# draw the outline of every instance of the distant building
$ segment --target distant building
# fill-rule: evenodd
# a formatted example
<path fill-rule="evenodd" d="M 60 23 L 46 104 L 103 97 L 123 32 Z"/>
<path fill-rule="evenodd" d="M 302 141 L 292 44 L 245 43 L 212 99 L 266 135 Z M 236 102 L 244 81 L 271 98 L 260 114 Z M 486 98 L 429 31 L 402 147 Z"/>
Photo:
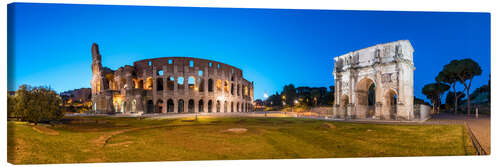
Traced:
<path fill-rule="evenodd" d="M 83 102 L 81 103 L 87 102 L 91 100 L 91 88 L 79 88 L 81 89 L 76 89 L 67 91 L 60 93 L 60 96 L 66 96 L 68 97 L 68 101 L 74 102 L 76 101 Z"/>
<path fill-rule="evenodd" d="M 16 91 L 8 91 L 8 95 L 15 96 L 16 95 Z"/>

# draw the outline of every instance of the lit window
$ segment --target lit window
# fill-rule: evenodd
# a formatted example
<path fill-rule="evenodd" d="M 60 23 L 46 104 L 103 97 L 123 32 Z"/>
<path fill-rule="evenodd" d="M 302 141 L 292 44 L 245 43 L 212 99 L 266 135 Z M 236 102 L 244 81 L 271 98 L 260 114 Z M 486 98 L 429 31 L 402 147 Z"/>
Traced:
<path fill-rule="evenodd" d="M 183 85 L 184 83 L 184 78 L 182 77 L 178 77 L 178 84 Z"/>

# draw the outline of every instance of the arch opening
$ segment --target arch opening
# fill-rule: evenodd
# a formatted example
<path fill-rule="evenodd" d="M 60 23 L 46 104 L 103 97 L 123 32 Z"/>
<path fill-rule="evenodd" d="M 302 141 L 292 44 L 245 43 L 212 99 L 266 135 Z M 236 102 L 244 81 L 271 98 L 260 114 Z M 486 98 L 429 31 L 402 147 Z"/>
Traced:
<path fill-rule="evenodd" d="M 359 82 L 357 83 L 356 88 L 356 97 L 357 102 L 356 103 L 356 117 L 358 116 L 362 118 L 374 118 L 375 114 L 376 93 L 376 89 L 374 81 L 368 78 L 364 78 Z"/>
<path fill-rule="evenodd" d="M 180 113 L 184 112 L 184 103 L 183 99 L 179 99 L 178 104 L 178 113 Z"/>
<path fill-rule="evenodd" d="M 208 112 L 210 113 L 214 111 L 212 111 L 213 109 L 213 104 L 212 100 L 209 100 L 207 104 Z"/>
<path fill-rule="evenodd" d="M 386 112 L 385 110 L 385 112 L 388 116 L 389 119 L 396 120 L 397 118 L 397 102 L 398 98 L 397 93 L 393 90 L 388 90 L 385 95 L 384 97 L 385 101 L 384 104 Z"/>
<path fill-rule="evenodd" d="M 172 99 L 168 99 L 167 102 L 167 112 L 174 112 L 174 101 Z"/>
<path fill-rule="evenodd" d="M 194 112 L 195 108 L 195 103 L 193 99 L 190 99 L 188 102 L 188 112 L 190 113 L 194 113 L 195 111 Z"/>
<path fill-rule="evenodd" d="M 148 100 L 147 103 L 147 113 L 153 113 L 154 111 L 154 105 L 153 100 Z"/>
<path fill-rule="evenodd" d="M 198 107 L 198 112 L 205 112 L 204 109 L 204 104 L 203 100 L 199 100 Z"/>
<path fill-rule="evenodd" d="M 158 99 L 157 102 L 155 113 L 162 113 L 164 107 L 163 100 L 162 99 Z"/>

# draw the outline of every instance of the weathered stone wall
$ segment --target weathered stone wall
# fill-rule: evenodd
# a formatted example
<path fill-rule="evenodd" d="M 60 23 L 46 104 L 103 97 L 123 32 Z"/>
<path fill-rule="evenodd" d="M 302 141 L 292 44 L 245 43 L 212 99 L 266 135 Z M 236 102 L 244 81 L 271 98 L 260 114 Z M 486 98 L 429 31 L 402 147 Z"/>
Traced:
<path fill-rule="evenodd" d="M 100 64 L 100 55 L 97 46 L 92 46 L 93 62 L 92 67 L 93 71 L 92 88 L 93 101 L 95 105 L 94 110 L 101 113 L 114 113 L 118 112 L 129 113 L 142 112 L 146 113 L 189 112 L 246 112 L 252 110 L 253 94 L 253 82 L 250 82 L 243 78 L 242 70 L 232 66 L 220 62 L 202 59 L 186 57 L 168 57 L 142 60 L 134 62 L 133 66 L 127 65 L 119 68 L 115 71 L 108 69 Z"/>
<path fill-rule="evenodd" d="M 365 119 L 396 119 L 413 120 L 413 72 L 415 69 L 413 63 L 413 48 L 408 40 L 397 41 L 373 46 L 363 49 L 351 52 L 334 58 L 335 61 L 333 75 L 335 79 L 335 88 L 334 115 L 338 118 Z M 369 89 L 374 84 L 375 99 L 374 104 L 367 104 Z"/>

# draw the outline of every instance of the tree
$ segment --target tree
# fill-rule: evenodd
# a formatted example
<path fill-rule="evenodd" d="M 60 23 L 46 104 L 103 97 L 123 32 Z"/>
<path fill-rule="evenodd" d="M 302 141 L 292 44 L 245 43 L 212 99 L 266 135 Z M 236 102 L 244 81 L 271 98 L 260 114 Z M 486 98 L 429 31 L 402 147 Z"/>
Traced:
<path fill-rule="evenodd" d="M 457 113 L 458 103 L 458 98 L 456 90 L 456 83 L 459 79 L 457 71 L 458 60 L 452 60 L 449 64 L 445 65 L 442 70 L 435 79 L 437 82 L 441 82 L 446 83 L 452 86 L 454 94 L 455 99 L 454 100 L 454 111 L 455 115 Z"/>
<path fill-rule="evenodd" d="M 451 71 L 452 71 L 457 74 L 457 76 L 459 80 L 464 86 L 466 90 L 467 98 L 467 114 L 470 115 L 470 96 L 469 92 L 470 90 L 473 77 L 476 76 L 481 75 L 482 71 L 482 70 L 478 63 L 471 59 L 462 59 L 457 62 L 451 67 Z"/>
<path fill-rule="evenodd" d="M 280 94 L 276 92 L 276 94 L 274 94 L 268 97 L 266 101 L 266 104 L 270 104 L 272 106 L 281 106 L 282 102 L 282 99 L 280 95 L 278 95 Z"/>
<path fill-rule="evenodd" d="M 283 99 L 288 106 L 293 106 L 297 95 L 296 92 L 296 90 L 293 84 L 288 84 L 290 85 L 285 85 L 282 92 Z"/>
<path fill-rule="evenodd" d="M 15 106 L 17 102 L 17 101 L 16 97 L 12 95 L 8 95 L 7 102 L 7 107 L 8 107 L 7 109 L 8 117 L 15 117 L 16 112 L 15 110 Z"/>
<path fill-rule="evenodd" d="M 450 91 L 447 95 L 445 101 L 446 104 L 450 106 L 452 106 L 456 109 L 461 103 L 459 103 L 462 99 L 463 98 L 465 97 L 465 93 L 461 92 L 452 92 Z M 457 110 L 455 110 L 454 112 L 456 115 L 457 111 Z"/>
<path fill-rule="evenodd" d="M 43 121 L 51 121 L 60 120 L 63 116 L 61 109 L 61 100 L 59 96 L 54 91 L 49 88 L 43 87 L 31 87 L 27 85 L 21 85 L 16 92 L 15 114 L 19 119 L 37 124 Z"/>
<path fill-rule="evenodd" d="M 432 113 L 435 113 L 436 111 L 436 105 L 437 107 L 437 112 L 439 115 L 440 109 L 439 107 L 441 103 L 441 95 L 445 92 L 450 88 L 450 86 L 442 83 L 431 83 L 433 84 L 429 84 L 425 85 L 423 89 L 422 88 L 422 93 L 427 96 L 428 99 L 430 99 L 433 105 L 433 109 Z"/>

